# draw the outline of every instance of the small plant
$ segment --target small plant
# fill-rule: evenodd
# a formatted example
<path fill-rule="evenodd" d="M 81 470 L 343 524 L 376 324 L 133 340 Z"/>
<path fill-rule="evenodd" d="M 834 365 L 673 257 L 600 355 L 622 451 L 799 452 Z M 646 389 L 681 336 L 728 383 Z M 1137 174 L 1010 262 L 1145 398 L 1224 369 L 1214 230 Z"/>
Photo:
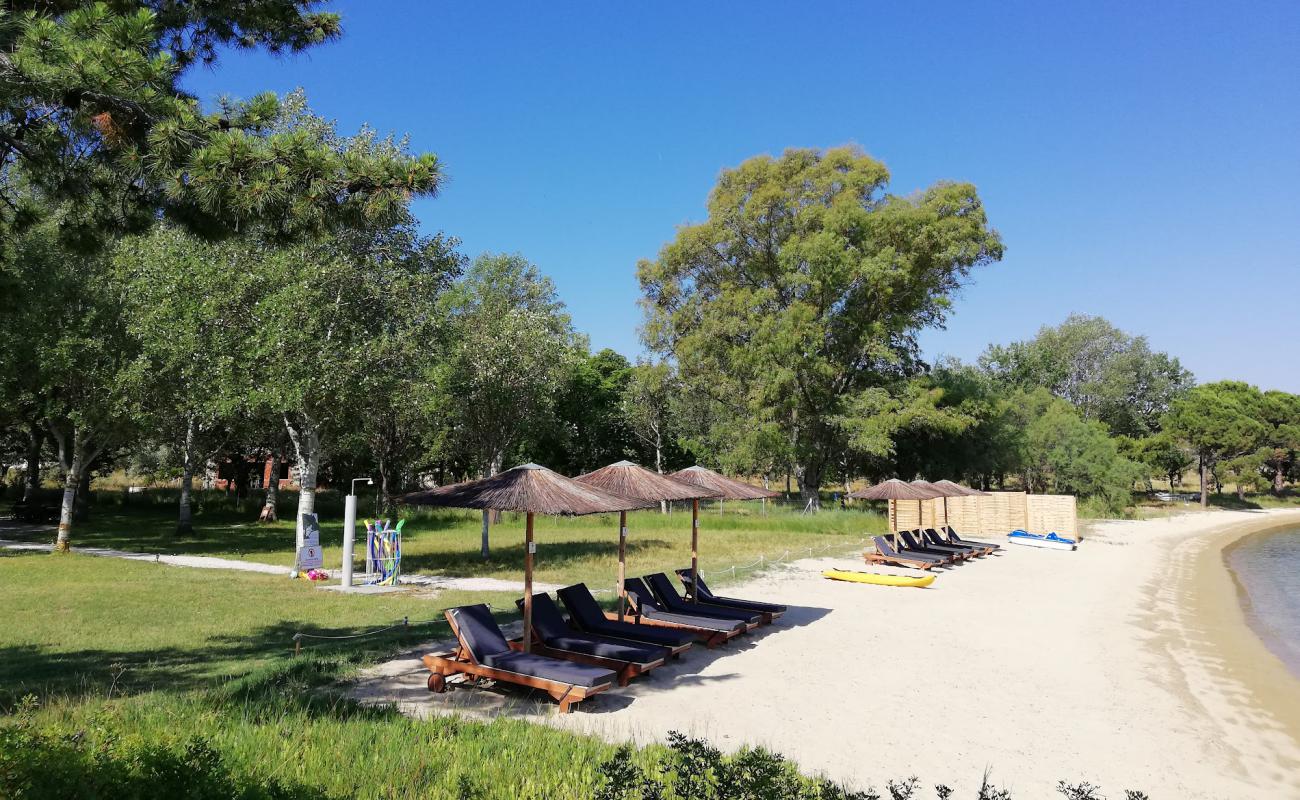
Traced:
<path fill-rule="evenodd" d="M 888 781 L 886 789 L 889 793 L 892 800 L 911 800 L 919 786 L 919 780 L 916 776 L 912 776 L 903 782 Z"/>

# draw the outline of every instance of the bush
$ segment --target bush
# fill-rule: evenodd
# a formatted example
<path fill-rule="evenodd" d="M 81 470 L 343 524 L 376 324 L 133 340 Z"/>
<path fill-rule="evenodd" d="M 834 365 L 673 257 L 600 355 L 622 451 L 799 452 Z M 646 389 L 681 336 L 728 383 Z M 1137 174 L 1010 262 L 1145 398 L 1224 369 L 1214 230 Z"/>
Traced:
<path fill-rule="evenodd" d="M 822 778 L 803 776 L 793 764 L 782 757 L 759 748 L 742 750 L 732 755 L 725 754 L 701 740 L 670 731 L 668 750 L 652 774 L 634 763 L 631 745 L 620 746 L 612 757 L 598 766 L 598 788 L 593 797 L 597 800 L 864 800 L 882 800 L 882 795 L 873 789 L 854 791 Z M 916 776 L 900 781 L 889 781 L 886 786 L 889 800 L 920 800 L 921 783 Z M 1057 791 L 1069 800 L 1104 800 L 1097 787 L 1085 782 L 1075 785 L 1060 781 Z M 993 786 L 986 770 L 975 800 L 1011 800 L 1011 791 Z M 950 800 L 954 790 L 940 783 L 933 788 L 938 800 Z M 1125 800 L 1150 800 L 1143 792 L 1125 791 Z"/>
<path fill-rule="evenodd" d="M 29 697 L 20 709 L 16 722 L 0 725 L 0 796 L 17 800 L 25 798 L 150 798 L 186 800 L 293 800 L 325 797 L 324 793 L 313 787 L 287 785 L 276 780 L 254 781 L 231 770 L 218 753 L 199 737 L 173 743 L 144 741 L 134 737 L 87 737 L 84 732 L 68 735 L 55 735 L 35 729 L 30 719 L 36 703 Z M 88 738 L 99 740 L 94 747 L 87 743 Z"/>

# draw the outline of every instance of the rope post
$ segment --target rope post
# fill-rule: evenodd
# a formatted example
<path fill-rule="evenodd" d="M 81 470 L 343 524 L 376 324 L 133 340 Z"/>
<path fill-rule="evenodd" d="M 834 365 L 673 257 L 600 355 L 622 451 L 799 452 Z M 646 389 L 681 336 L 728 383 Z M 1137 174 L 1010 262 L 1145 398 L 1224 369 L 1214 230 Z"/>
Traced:
<path fill-rule="evenodd" d="M 295 657 L 299 656 L 301 652 L 301 634 L 296 632 L 293 638 L 295 648 L 294 653 Z"/>

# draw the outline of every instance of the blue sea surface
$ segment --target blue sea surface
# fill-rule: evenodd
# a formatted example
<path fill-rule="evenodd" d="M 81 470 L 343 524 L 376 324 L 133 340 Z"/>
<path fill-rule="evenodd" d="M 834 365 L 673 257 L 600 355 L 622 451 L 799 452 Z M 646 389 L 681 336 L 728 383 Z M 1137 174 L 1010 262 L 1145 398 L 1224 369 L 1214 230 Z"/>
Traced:
<path fill-rule="evenodd" d="M 1247 538 L 1227 553 L 1227 562 L 1244 590 L 1243 604 L 1250 624 L 1272 652 L 1276 654 L 1296 676 L 1300 679 L 1300 527 L 1258 534 Z"/>

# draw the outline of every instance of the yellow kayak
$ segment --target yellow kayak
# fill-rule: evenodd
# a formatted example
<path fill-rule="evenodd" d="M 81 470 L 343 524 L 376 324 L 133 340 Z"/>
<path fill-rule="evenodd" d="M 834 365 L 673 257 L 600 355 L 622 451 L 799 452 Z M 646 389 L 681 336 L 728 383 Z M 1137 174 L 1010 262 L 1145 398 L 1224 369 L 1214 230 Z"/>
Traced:
<path fill-rule="evenodd" d="M 825 578 L 836 580 L 889 586 L 908 587 L 927 587 L 935 581 L 935 575 L 915 576 L 917 577 L 846 570 L 826 570 L 822 573 Z"/>

